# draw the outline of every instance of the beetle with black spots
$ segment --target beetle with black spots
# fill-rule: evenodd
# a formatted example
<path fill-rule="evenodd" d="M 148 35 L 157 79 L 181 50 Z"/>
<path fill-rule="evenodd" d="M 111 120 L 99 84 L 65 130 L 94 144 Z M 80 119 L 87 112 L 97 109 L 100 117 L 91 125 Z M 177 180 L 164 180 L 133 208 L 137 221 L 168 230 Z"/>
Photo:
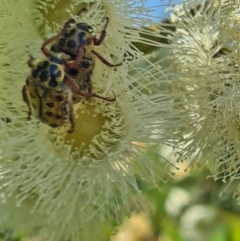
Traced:
<path fill-rule="evenodd" d="M 109 17 L 105 17 L 106 22 L 99 38 L 93 35 L 93 30 L 92 26 L 87 23 L 83 22 L 78 23 L 73 19 L 68 20 L 64 25 L 55 43 L 53 43 L 51 47 L 51 51 L 58 53 L 62 52 L 68 55 L 74 60 L 78 54 L 79 49 L 83 49 L 83 58 L 88 55 L 93 54 L 101 61 L 106 65 L 110 67 L 116 67 L 122 65 L 122 63 L 114 64 L 109 62 L 102 56 L 94 50 L 94 46 L 100 46 L 103 42 L 106 36 L 106 29 L 109 23 Z M 82 13 L 84 11 L 88 11 L 84 7 L 78 14 Z"/>
<path fill-rule="evenodd" d="M 117 98 L 108 98 L 102 97 L 94 93 L 87 93 L 79 88 L 79 87 L 75 82 L 65 71 L 67 69 L 72 69 L 77 66 L 83 61 L 82 56 L 83 52 L 82 49 L 79 50 L 75 60 L 70 60 L 70 56 L 63 53 L 51 53 L 46 47 L 51 41 L 55 41 L 55 36 L 43 44 L 41 49 L 46 57 L 45 59 L 38 60 L 30 56 L 30 60 L 28 62 L 28 66 L 32 69 L 26 80 L 26 84 L 23 86 L 22 93 L 24 101 L 27 103 L 29 109 L 28 114 L 28 120 L 33 115 L 42 122 L 54 128 L 62 126 L 69 121 L 72 127 L 67 131 L 71 134 L 74 130 L 75 123 L 74 120 L 74 100 L 84 97 L 86 98 L 95 97 L 103 99 L 107 101 L 115 101 Z"/>

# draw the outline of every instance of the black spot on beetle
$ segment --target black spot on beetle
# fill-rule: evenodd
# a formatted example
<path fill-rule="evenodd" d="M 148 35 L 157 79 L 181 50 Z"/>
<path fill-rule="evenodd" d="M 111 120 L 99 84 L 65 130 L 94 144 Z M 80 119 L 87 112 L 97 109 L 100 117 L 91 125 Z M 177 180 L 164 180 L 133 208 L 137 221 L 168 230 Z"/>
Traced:
<path fill-rule="evenodd" d="M 50 127 L 55 128 L 59 126 L 55 124 L 49 124 Z"/>
<path fill-rule="evenodd" d="M 84 70 L 85 69 L 89 68 L 90 64 L 89 61 L 85 60 L 83 60 L 81 64 L 81 66 Z"/>
<path fill-rule="evenodd" d="M 56 115 L 55 118 L 57 119 L 61 119 L 63 117 L 60 115 Z"/>
<path fill-rule="evenodd" d="M 48 71 L 44 70 L 46 71 L 42 71 L 39 76 L 40 81 L 43 82 L 47 81 L 49 77 L 49 75 Z"/>
<path fill-rule="evenodd" d="M 44 63 L 43 61 L 41 67 L 44 69 L 48 67 L 49 65 L 49 61 L 45 60 Z"/>
<path fill-rule="evenodd" d="M 84 40 L 85 34 L 85 32 L 80 32 L 78 35 L 78 39 L 79 45 L 84 46 L 86 43 L 85 38 Z"/>
<path fill-rule="evenodd" d="M 38 72 L 39 73 L 37 69 L 35 71 L 34 69 L 31 73 L 32 76 L 35 80 L 38 76 Z"/>
<path fill-rule="evenodd" d="M 56 100 L 60 102 L 64 100 L 64 97 L 60 95 L 57 95 L 56 98 Z"/>
<path fill-rule="evenodd" d="M 53 46 L 50 47 L 50 51 L 57 53 L 60 53 L 61 51 L 61 46 L 58 46 L 61 44 L 59 42 L 59 45 L 56 43 L 55 43 L 51 45 Z"/>
<path fill-rule="evenodd" d="M 67 43 L 67 47 L 71 48 L 69 49 L 74 49 L 76 46 L 77 45 L 75 41 L 73 40 L 69 40 Z"/>
<path fill-rule="evenodd" d="M 49 102 L 45 104 L 50 108 L 53 108 L 54 106 L 55 105 L 51 102 Z"/>
<path fill-rule="evenodd" d="M 50 117 L 53 117 L 54 116 L 52 112 L 46 112 L 45 114 Z"/>
<path fill-rule="evenodd" d="M 79 71 L 80 70 L 76 69 L 72 68 L 73 69 L 69 69 L 68 74 L 74 76 L 78 75 Z"/>
<path fill-rule="evenodd" d="M 57 87 L 58 85 L 58 83 L 55 78 L 51 78 L 51 79 L 48 84 L 50 87 Z"/>
<path fill-rule="evenodd" d="M 59 45 L 62 46 L 66 45 L 65 44 L 65 39 L 63 38 L 62 37 L 59 41 Z"/>
<path fill-rule="evenodd" d="M 45 61 L 39 63 L 37 67 L 37 71 L 40 72 L 47 68 L 48 64 L 49 66 L 49 61 L 45 60 Z"/>

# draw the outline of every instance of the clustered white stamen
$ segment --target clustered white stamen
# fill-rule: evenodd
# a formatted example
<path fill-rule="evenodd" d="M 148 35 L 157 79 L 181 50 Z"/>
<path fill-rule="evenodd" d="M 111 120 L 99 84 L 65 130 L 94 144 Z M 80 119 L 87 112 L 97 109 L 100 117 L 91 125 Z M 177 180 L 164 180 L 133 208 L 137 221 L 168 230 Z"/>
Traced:
<path fill-rule="evenodd" d="M 176 148 L 179 161 L 184 161 L 192 158 L 192 164 L 200 158 L 206 162 L 207 167 L 211 169 L 212 175 L 216 180 L 221 179 L 230 184 L 235 180 L 239 180 L 239 162 L 240 158 L 239 153 L 240 145 L 239 120 L 239 93 L 240 87 L 239 75 L 238 71 L 240 62 L 239 53 L 239 1 L 187 1 L 173 9 L 173 13 L 171 17 L 171 23 L 165 25 L 176 29 L 167 35 L 170 44 L 165 46 L 169 49 L 171 59 L 170 69 L 172 77 L 171 88 L 169 92 L 176 103 L 175 107 L 179 109 L 179 113 L 177 117 L 178 123 L 176 126 L 169 126 L 169 132 L 173 135 L 169 137 L 169 144 Z"/>

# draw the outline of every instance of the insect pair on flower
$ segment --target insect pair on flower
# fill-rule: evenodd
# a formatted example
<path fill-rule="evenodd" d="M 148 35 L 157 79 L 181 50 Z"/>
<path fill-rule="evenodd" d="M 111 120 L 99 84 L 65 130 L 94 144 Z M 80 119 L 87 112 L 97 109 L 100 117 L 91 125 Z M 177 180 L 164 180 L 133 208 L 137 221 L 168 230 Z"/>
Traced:
<path fill-rule="evenodd" d="M 105 17 L 106 22 L 99 39 L 94 36 L 92 27 L 84 22 L 78 23 L 73 19 L 68 20 L 59 34 L 51 38 L 44 42 L 41 48 L 42 53 L 45 55 L 46 59 L 36 60 L 31 55 L 27 65 L 32 69 L 22 90 L 23 99 L 27 104 L 29 109 L 28 116 L 29 120 L 32 114 L 46 124 L 54 128 L 62 126 L 69 120 L 71 127 L 69 133 L 73 133 L 75 124 L 74 119 L 74 104 L 80 101 L 81 98 L 88 98 L 93 97 L 100 98 L 106 101 L 115 101 L 117 97 L 112 98 L 104 97 L 98 95 L 92 92 L 92 84 L 91 77 L 93 73 L 95 64 L 95 56 L 99 58 L 104 64 L 110 67 L 120 66 L 123 63 L 115 64 L 110 63 L 99 54 L 93 50 L 94 46 L 100 46 L 106 37 L 106 29 L 109 22 L 109 18 Z M 51 44 L 50 50 L 46 47 Z M 83 9 L 80 13 L 87 10 Z"/>

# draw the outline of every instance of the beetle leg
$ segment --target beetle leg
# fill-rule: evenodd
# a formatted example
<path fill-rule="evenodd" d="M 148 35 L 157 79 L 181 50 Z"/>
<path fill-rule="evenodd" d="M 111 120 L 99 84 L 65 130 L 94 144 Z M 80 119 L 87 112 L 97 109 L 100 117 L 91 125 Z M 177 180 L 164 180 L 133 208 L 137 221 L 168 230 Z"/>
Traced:
<path fill-rule="evenodd" d="M 98 57 L 101 62 L 110 67 L 116 67 L 122 65 L 122 62 L 117 64 L 113 64 L 109 62 L 105 59 L 98 53 L 96 51 L 92 50 L 91 52 Z"/>
<path fill-rule="evenodd" d="M 70 130 L 68 130 L 68 133 L 72 133 L 74 131 L 75 125 L 74 116 L 74 112 L 73 103 L 71 102 L 69 102 L 69 119 L 71 126 Z"/>
<path fill-rule="evenodd" d="M 112 91 L 114 95 L 114 97 L 113 98 L 105 97 L 100 96 L 95 93 L 88 93 L 92 95 L 91 97 L 94 97 L 102 99 L 106 101 L 112 102 L 116 101 L 116 96 L 114 91 Z"/>
<path fill-rule="evenodd" d="M 106 36 L 106 29 L 109 23 L 109 17 L 106 17 L 106 22 L 104 27 L 102 31 L 101 32 L 100 38 L 98 40 L 94 35 L 93 39 L 94 45 L 98 46 L 101 45 L 104 40 Z"/>
<path fill-rule="evenodd" d="M 92 87 L 91 78 L 90 76 L 86 76 L 84 79 L 81 87 L 82 87 L 81 89 L 79 88 L 80 91 L 83 91 L 87 93 L 92 93 Z"/>
<path fill-rule="evenodd" d="M 69 77 L 70 76 L 65 75 L 65 81 L 67 85 L 74 94 L 77 94 L 84 97 L 89 98 L 94 97 L 102 99 L 108 101 L 114 101 L 116 100 L 116 96 L 114 92 L 113 91 L 114 96 L 113 98 L 103 97 L 98 95 L 94 93 L 87 93 L 83 91 L 79 91 L 79 89 L 75 82 L 74 81 L 74 80 Z"/>
<path fill-rule="evenodd" d="M 25 84 L 22 89 L 22 94 L 24 102 L 26 102 L 27 105 L 29 109 L 28 114 L 28 120 L 32 119 L 31 118 L 32 112 L 31 111 L 31 107 L 27 92 L 27 87 Z"/>
<path fill-rule="evenodd" d="M 88 89 L 87 88 L 88 93 L 92 93 L 92 84 L 90 82 Z"/>
<path fill-rule="evenodd" d="M 100 37 L 98 40 L 94 35 L 93 39 L 94 45 L 97 46 L 101 45 L 104 40 L 106 36 L 106 29 L 109 23 L 109 17 L 106 17 L 106 22 L 104 28 L 101 33 Z M 110 67 L 116 67 L 122 65 L 122 63 L 117 64 L 113 64 L 109 62 L 105 59 L 98 53 L 93 50 L 92 49 L 92 53 L 96 55 L 103 63 Z"/>
<path fill-rule="evenodd" d="M 65 31 L 70 25 L 71 24 L 75 23 L 77 22 L 73 19 L 71 19 L 67 21 L 64 25 L 59 35 L 62 35 Z"/>
<path fill-rule="evenodd" d="M 65 81 L 67 85 L 74 94 L 77 90 L 78 92 L 78 87 L 76 83 L 75 84 L 75 80 L 74 80 L 66 74 L 65 73 L 64 81 Z"/>
<path fill-rule="evenodd" d="M 85 8 L 83 8 L 75 15 L 80 15 L 81 13 L 85 11 L 87 12 L 89 11 Z"/>
<path fill-rule="evenodd" d="M 35 59 L 33 56 L 29 55 L 30 58 L 27 63 L 30 68 L 33 68 L 34 64 L 33 66 L 33 61 L 34 63 Z"/>
<path fill-rule="evenodd" d="M 71 19 L 67 21 L 64 25 L 64 26 L 59 34 L 55 36 L 50 38 L 44 42 L 41 48 L 41 50 L 46 57 L 48 57 L 52 54 L 51 53 L 47 48 L 47 46 L 62 36 L 65 31 L 70 25 L 71 24 L 75 23 L 76 21 L 73 19 Z"/>
<path fill-rule="evenodd" d="M 48 57 L 52 54 L 51 53 L 47 48 L 47 46 L 56 40 L 60 37 L 60 33 L 59 35 L 57 35 L 49 39 L 44 42 L 41 48 L 41 50 L 46 57 Z"/>
<path fill-rule="evenodd" d="M 75 59 L 73 60 L 68 61 L 66 64 L 66 68 L 69 69 L 77 68 L 79 64 L 82 60 L 83 54 L 84 54 L 84 50 L 83 47 L 81 48 L 79 48 L 78 53 Z"/>

